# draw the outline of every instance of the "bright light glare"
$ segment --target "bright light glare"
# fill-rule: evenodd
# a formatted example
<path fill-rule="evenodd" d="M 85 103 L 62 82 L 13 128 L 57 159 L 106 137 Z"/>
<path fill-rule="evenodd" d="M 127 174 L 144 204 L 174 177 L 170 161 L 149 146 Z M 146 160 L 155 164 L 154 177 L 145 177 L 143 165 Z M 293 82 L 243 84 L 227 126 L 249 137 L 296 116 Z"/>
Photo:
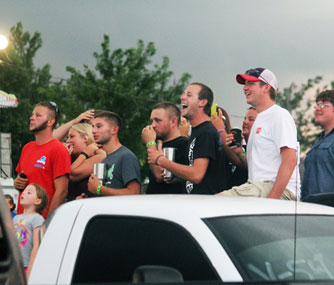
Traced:
<path fill-rule="evenodd" d="M 0 50 L 1 50 L 5 49 L 8 45 L 8 41 L 6 37 L 5 36 L 0 34 Z"/>

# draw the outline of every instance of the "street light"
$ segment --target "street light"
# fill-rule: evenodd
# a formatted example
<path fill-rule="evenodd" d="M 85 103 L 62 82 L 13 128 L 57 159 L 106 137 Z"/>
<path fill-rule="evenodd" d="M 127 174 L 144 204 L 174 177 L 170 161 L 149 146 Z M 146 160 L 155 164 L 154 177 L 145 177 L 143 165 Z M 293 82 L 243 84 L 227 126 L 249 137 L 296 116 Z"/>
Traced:
<path fill-rule="evenodd" d="M 1 50 L 5 49 L 8 45 L 8 38 L 7 40 L 6 36 L 0 34 L 0 50 Z"/>

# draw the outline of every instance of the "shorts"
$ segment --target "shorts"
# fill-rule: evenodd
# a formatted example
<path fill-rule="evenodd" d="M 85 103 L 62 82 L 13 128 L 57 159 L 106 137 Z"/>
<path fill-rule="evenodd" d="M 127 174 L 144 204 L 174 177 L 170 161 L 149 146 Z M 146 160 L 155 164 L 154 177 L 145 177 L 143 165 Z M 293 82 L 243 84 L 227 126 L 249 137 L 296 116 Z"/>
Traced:
<path fill-rule="evenodd" d="M 274 183 L 274 182 L 269 181 L 259 182 L 249 181 L 239 186 L 232 187 L 232 189 L 223 191 L 223 192 L 217 194 L 220 195 L 234 197 L 250 197 L 267 198 L 269 195 L 273 187 Z M 285 189 L 282 194 L 280 198 L 280 199 L 285 200 L 294 200 L 295 202 L 296 198 L 295 196 L 290 190 L 286 189 Z"/>

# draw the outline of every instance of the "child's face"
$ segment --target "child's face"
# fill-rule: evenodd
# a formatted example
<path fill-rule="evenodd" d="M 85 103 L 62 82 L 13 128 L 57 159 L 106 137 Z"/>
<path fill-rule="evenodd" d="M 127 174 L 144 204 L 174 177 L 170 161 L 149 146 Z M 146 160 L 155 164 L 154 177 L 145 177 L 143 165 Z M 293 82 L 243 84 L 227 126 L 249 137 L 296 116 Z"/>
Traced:
<path fill-rule="evenodd" d="M 40 199 L 37 196 L 36 190 L 34 186 L 32 185 L 28 185 L 24 190 L 22 193 L 20 202 L 22 206 L 28 206 L 37 205 L 40 203 Z"/>
<path fill-rule="evenodd" d="M 6 199 L 9 209 L 12 209 L 12 203 L 11 205 L 10 200 L 11 199 L 7 198 Z"/>

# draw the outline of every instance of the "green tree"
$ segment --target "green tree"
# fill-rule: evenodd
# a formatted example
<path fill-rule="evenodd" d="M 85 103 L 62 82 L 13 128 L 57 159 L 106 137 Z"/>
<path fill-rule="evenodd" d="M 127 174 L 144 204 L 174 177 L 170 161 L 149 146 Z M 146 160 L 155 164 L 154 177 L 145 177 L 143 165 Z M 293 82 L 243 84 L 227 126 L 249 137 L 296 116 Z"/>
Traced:
<path fill-rule="evenodd" d="M 41 68 L 36 68 L 33 61 L 36 53 L 42 45 L 42 40 L 40 35 L 37 31 L 32 35 L 28 32 L 23 32 L 23 27 L 21 21 L 18 24 L 10 29 L 9 45 L 5 52 L 0 52 L 0 89 L 8 93 L 15 94 L 19 102 L 18 108 L 12 109 L 0 109 L 0 132 L 10 132 L 12 136 L 12 157 L 13 167 L 16 167 L 23 145 L 34 138 L 29 131 L 29 118 L 34 104 L 47 98 L 47 94 L 46 90 L 50 87 L 51 74 L 50 73 L 50 65 L 47 64 Z"/>
<path fill-rule="evenodd" d="M 10 44 L 5 53 L 0 52 L 0 89 L 8 93 L 15 94 L 19 102 L 18 108 L 0 110 L 0 132 L 12 132 L 12 160 L 14 169 L 18 162 L 23 145 L 35 138 L 29 131 L 29 118 L 34 105 L 40 101 L 51 100 L 56 102 L 60 106 L 62 123 L 72 119 L 89 108 L 114 111 L 121 116 L 123 122 L 120 138 L 123 143 L 135 152 L 143 164 L 146 158 L 146 151 L 141 141 L 141 130 L 149 121 L 151 109 L 159 101 L 179 102 L 179 97 L 191 76 L 185 72 L 177 82 L 172 83 L 173 72 L 169 70 L 169 57 L 162 57 L 162 64 L 153 64 L 153 58 L 156 53 L 155 45 L 151 42 L 146 45 L 140 39 L 136 47 L 123 50 L 118 48 L 111 53 L 109 37 L 105 35 L 101 45 L 102 51 L 93 53 L 96 60 L 96 66 L 91 70 L 86 64 L 82 73 L 72 67 L 66 67 L 70 74 L 70 78 L 55 81 L 51 79 L 50 67 L 49 63 L 41 68 L 35 68 L 34 57 L 43 44 L 40 33 L 36 32 L 32 35 L 24 30 L 21 22 L 10 29 Z"/>
<path fill-rule="evenodd" d="M 276 103 L 286 109 L 291 113 L 295 120 L 297 128 L 298 138 L 301 148 L 301 153 L 305 153 L 314 143 L 320 130 L 318 127 L 318 130 L 314 122 L 314 114 L 313 110 L 311 106 L 315 103 L 315 98 L 318 93 L 329 88 L 327 85 L 323 86 L 319 86 L 323 78 L 319 76 L 314 77 L 316 78 L 308 79 L 306 83 L 301 84 L 301 86 L 297 86 L 295 83 L 291 83 L 289 87 L 285 88 L 277 94 Z M 334 87 L 334 80 L 330 84 L 332 89 Z"/>
<path fill-rule="evenodd" d="M 90 108 L 112 111 L 118 113 L 122 119 L 122 127 L 120 133 L 120 140 L 138 156 L 143 164 L 146 159 L 146 151 L 141 141 L 141 129 L 148 124 L 152 107 L 157 103 L 161 101 L 170 101 L 175 103 L 179 102 L 182 93 L 190 77 L 189 73 L 184 73 L 177 82 L 172 83 L 173 72 L 169 70 L 169 61 L 168 57 L 163 57 L 161 64 L 153 64 L 152 61 L 156 51 L 154 44 L 151 42 L 145 45 L 143 41 L 139 40 L 136 48 L 110 50 L 110 41 L 108 36 L 104 34 L 104 39 L 101 45 L 102 51 L 93 53 L 96 60 L 96 65 L 94 70 L 85 65 L 83 73 L 72 67 L 66 67 L 71 76 L 69 80 L 61 86 L 57 86 L 57 89 L 63 91 L 54 93 L 62 94 L 60 99 L 66 114 L 70 114 L 69 119 Z"/>

